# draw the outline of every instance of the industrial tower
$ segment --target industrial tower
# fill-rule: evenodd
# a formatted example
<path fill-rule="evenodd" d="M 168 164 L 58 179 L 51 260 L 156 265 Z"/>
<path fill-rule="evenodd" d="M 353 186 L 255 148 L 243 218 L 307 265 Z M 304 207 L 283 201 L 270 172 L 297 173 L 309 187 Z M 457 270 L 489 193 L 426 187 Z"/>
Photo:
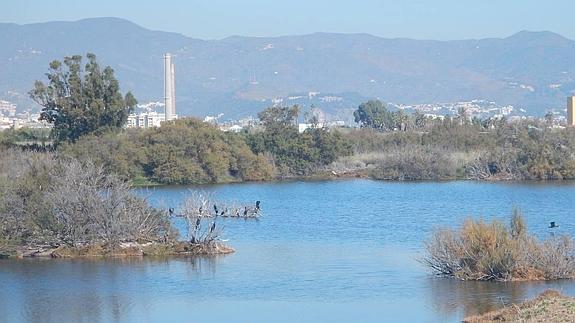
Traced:
<path fill-rule="evenodd" d="M 172 62 L 172 58 L 171 54 L 167 53 L 163 56 L 164 62 L 164 91 L 165 113 L 165 120 L 167 121 L 172 120 L 177 118 L 176 111 L 175 85 L 175 70 L 174 65 Z"/>

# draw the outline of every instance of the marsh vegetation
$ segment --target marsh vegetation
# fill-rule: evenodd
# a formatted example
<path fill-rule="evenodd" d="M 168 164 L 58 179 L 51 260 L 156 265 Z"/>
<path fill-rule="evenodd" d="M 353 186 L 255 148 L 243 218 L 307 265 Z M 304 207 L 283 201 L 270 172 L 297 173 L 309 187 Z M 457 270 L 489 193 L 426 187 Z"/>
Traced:
<path fill-rule="evenodd" d="M 575 278 L 575 244 L 572 238 L 568 236 L 551 236 L 548 240 L 541 241 L 527 232 L 524 218 L 519 210 L 515 208 L 508 226 L 497 220 L 487 223 L 480 219 L 466 219 L 460 229 L 456 230 L 447 228 L 437 229 L 426 243 L 426 254 L 421 261 L 434 273 L 442 276 L 465 280 L 494 280 L 499 281 L 522 280 L 544 280 L 567 279 Z"/>

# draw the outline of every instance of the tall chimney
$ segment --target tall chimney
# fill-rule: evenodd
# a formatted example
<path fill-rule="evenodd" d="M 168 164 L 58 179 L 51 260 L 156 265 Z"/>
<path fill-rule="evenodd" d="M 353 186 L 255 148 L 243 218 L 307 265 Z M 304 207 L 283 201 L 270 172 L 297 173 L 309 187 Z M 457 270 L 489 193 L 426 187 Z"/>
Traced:
<path fill-rule="evenodd" d="M 172 104 L 172 108 L 171 112 L 172 118 L 175 118 L 176 116 L 176 97 L 175 92 L 176 88 L 175 83 L 175 68 L 173 62 L 171 64 L 171 92 Z"/>
<path fill-rule="evenodd" d="M 174 85 L 173 80 L 172 74 L 173 70 L 173 66 L 171 62 L 171 55 L 167 52 L 164 56 L 164 90 L 165 112 L 165 120 L 168 121 L 173 119 L 173 103 L 174 99 L 173 97 L 174 93 L 173 86 Z"/>

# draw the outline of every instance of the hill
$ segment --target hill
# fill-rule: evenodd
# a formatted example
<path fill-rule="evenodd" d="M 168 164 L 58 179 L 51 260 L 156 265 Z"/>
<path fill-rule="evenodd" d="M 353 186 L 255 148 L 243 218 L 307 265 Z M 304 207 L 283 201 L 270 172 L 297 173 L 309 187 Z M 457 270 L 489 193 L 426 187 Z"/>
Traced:
<path fill-rule="evenodd" d="M 140 102 L 163 100 L 162 53 L 169 52 L 175 54 L 178 114 L 200 116 L 222 112 L 229 116 L 252 114 L 270 104 L 272 98 L 302 95 L 317 92 L 328 95 L 328 99 L 315 101 L 316 106 L 334 112 L 354 105 L 367 98 L 380 98 L 388 102 L 410 104 L 485 99 L 524 108 L 531 114 L 541 114 L 550 108 L 563 108 L 565 97 L 575 90 L 575 42 L 553 33 L 523 31 L 506 38 L 452 41 L 388 39 L 365 34 L 335 34 L 325 33 L 267 38 L 234 36 L 220 40 L 198 40 L 180 34 L 148 30 L 126 20 L 115 18 L 95 18 L 71 22 L 53 22 L 22 25 L 0 23 L 0 98 L 25 103 L 26 93 L 47 69 L 49 61 L 68 55 L 95 52 L 101 63 L 114 68 L 124 90 L 132 90 Z M 332 101 L 329 97 L 341 98 Z"/>

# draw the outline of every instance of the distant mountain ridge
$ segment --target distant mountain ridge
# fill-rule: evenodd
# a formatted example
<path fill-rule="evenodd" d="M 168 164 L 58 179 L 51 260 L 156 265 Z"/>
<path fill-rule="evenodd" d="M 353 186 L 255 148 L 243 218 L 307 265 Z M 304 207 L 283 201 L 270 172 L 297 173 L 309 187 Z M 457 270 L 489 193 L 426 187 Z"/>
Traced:
<path fill-rule="evenodd" d="M 549 108 L 563 108 L 566 97 L 575 91 L 575 42 L 552 32 L 520 32 L 507 38 L 451 41 L 416 40 L 400 38 L 388 39 L 366 34 L 348 34 L 316 33 L 307 35 L 274 37 L 248 37 L 234 36 L 219 40 L 198 40 L 176 33 L 152 31 L 125 20 L 116 18 L 93 18 L 72 22 L 53 22 L 23 25 L 0 24 L 0 99 L 23 98 L 36 79 L 43 79 L 50 61 L 74 54 L 95 53 L 102 65 L 110 65 L 114 68 L 124 90 L 132 90 L 140 101 L 161 101 L 163 97 L 162 53 L 169 52 L 175 54 L 177 107 L 179 114 L 200 116 L 222 112 L 231 116 L 251 114 L 270 104 L 272 98 L 289 96 L 295 93 L 321 92 L 337 95 L 351 92 L 353 99 L 342 101 L 351 106 L 364 99 L 379 98 L 389 102 L 410 104 L 484 99 L 525 108 L 532 114 L 541 114 Z M 344 108 L 341 103 L 325 102 L 326 110 Z"/>

